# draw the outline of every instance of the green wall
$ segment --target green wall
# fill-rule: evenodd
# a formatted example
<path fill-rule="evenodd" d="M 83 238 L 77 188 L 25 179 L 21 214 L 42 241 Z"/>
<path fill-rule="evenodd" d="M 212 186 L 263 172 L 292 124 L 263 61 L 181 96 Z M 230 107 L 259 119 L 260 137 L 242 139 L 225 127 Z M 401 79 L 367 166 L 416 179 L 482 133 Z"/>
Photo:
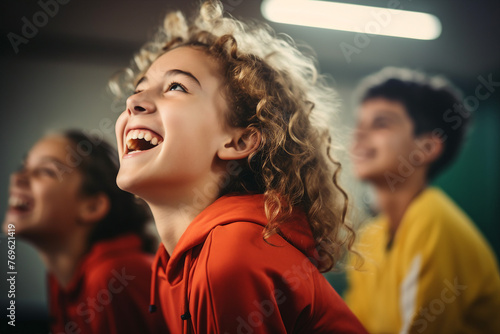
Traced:
<path fill-rule="evenodd" d="M 474 116 L 474 120 L 465 145 L 461 153 L 453 165 L 435 180 L 434 184 L 442 188 L 472 219 L 489 242 L 496 254 L 498 260 L 500 256 L 500 110 L 491 105 L 478 109 Z"/>

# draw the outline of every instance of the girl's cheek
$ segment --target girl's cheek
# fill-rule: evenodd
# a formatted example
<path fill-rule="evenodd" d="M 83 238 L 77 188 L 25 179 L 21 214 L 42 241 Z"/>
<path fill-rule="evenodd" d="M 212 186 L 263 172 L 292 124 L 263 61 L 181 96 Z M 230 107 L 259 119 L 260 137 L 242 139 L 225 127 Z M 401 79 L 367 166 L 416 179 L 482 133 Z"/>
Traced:
<path fill-rule="evenodd" d="M 117 138 L 122 134 L 126 121 L 127 116 L 127 112 L 125 111 L 123 112 L 122 112 L 116 121 L 115 126 L 115 131 Z"/>

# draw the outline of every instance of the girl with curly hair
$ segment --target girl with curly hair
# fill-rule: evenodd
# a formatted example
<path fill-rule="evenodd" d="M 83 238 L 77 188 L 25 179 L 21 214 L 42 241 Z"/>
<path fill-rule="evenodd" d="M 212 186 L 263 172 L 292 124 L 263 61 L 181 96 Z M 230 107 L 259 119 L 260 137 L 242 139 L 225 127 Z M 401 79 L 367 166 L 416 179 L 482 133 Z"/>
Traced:
<path fill-rule="evenodd" d="M 208 1 L 201 5 L 199 13 L 190 21 L 177 11 L 167 15 L 163 25 L 152 41 L 146 44 L 135 57 L 131 66 L 111 82 L 111 89 L 120 97 L 129 93 L 125 109 L 116 122 L 116 132 L 121 163 L 117 181 L 119 187 L 144 199 L 150 206 L 162 241 L 154 262 L 151 290 L 151 312 L 161 305 L 167 325 L 172 333 L 365 333 L 364 329 L 321 273 L 330 270 L 353 243 L 354 233 L 346 222 L 347 195 L 337 183 L 340 166 L 331 156 L 332 144 L 326 116 L 335 110 L 335 92 L 317 72 L 313 58 L 305 55 L 289 40 L 277 37 L 268 27 L 225 17 L 220 2 Z"/>

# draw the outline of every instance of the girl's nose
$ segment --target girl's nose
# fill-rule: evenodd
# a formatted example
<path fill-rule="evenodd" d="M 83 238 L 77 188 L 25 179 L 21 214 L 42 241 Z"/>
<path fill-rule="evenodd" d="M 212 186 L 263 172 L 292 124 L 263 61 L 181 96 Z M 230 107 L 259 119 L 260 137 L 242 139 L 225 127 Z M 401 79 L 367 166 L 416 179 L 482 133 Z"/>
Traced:
<path fill-rule="evenodd" d="M 127 109 L 129 114 L 135 114 L 133 115 L 152 113 L 156 111 L 156 106 L 151 100 L 145 92 L 141 92 L 130 96 L 127 100 Z"/>
<path fill-rule="evenodd" d="M 24 170 L 20 170 L 15 172 L 11 175 L 10 181 L 11 187 L 19 187 L 26 188 L 29 184 L 29 179 L 26 171 Z"/>

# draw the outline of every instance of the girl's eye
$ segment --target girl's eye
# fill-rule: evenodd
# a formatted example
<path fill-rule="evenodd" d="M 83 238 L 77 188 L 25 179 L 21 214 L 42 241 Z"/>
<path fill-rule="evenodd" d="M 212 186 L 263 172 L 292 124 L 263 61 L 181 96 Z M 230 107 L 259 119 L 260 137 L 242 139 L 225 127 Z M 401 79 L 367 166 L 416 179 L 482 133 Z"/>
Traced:
<path fill-rule="evenodd" d="M 57 175 L 56 171 L 50 168 L 43 167 L 39 167 L 34 170 L 34 174 L 38 176 L 38 175 L 42 175 L 51 177 L 52 178 L 56 178 L 57 176 Z"/>
<path fill-rule="evenodd" d="M 169 85 L 168 91 L 176 91 L 187 92 L 186 88 L 181 84 L 176 82 L 174 82 Z"/>

